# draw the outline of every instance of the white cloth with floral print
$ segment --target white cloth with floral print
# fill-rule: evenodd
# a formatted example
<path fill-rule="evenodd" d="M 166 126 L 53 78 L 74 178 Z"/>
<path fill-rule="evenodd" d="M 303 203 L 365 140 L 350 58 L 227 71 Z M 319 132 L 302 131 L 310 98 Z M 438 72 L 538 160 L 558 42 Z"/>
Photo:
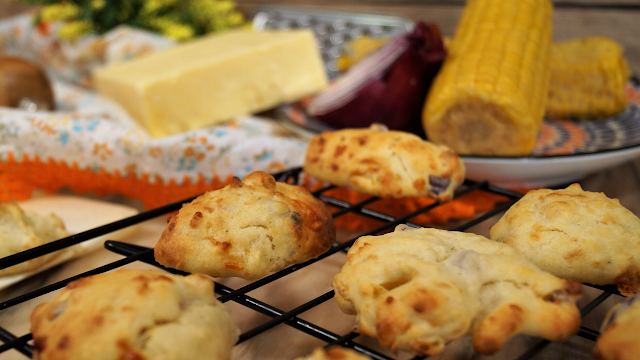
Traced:
<path fill-rule="evenodd" d="M 116 104 L 90 91 L 61 82 L 53 82 L 58 112 L 27 112 L 0 106 L 0 161 L 6 162 L 9 152 L 16 159 L 39 157 L 43 161 L 50 159 L 70 165 L 77 164 L 80 169 L 89 168 L 97 172 L 104 170 L 108 173 L 129 174 L 132 170 L 138 177 L 148 173 L 151 182 L 158 181 L 183 183 L 185 176 L 196 182 L 201 175 L 209 183 L 215 175 L 224 180 L 229 174 L 241 177 L 255 170 L 273 172 L 302 165 L 307 143 L 293 136 L 274 120 L 252 117 L 241 117 L 217 126 L 158 139 L 151 138 Z"/>
<path fill-rule="evenodd" d="M 37 61 L 49 71 L 56 100 L 56 112 L 28 112 L 0 106 L 0 161 L 6 162 L 10 153 L 19 161 L 25 157 L 33 159 L 37 156 L 43 161 L 63 162 L 70 166 L 76 163 L 79 169 L 91 169 L 97 172 L 128 174 L 132 172 L 137 176 L 148 175 L 149 181 L 182 184 L 186 177 L 196 183 L 202 177 L 208 184 L 217 176 L 223 180 L 232 175 L 241 177 L 255 170 L 274 172 L 302 165 L 307 143 L 289 132 L 273 120 L 253 117 L 239 117 L 224 124 L 154 140 L 117 104 L 85 88 L 71 83 L 86 85 L 85 74 L 92 67 L 134 56 L 142 51 L 155 50 L 168 47 L 173 43 L 154 34 L 125 27 L 117 28 L 101 37 L 91 37 L 75 43 L 55 44 L 56 40 L 39 33 L 31 27 L 32 21 L 28 14 L 0 22 L 0 50 Z M 99 60 L 88 60 L 96 43 L 100 44 Z M 86 64 L 88 68 L 75 67 L 75 61 Z M 61 54 L 55 55 L 51 47 L 59 48 Z M 48 58 L 41 57 L 44 53 L 53 54 Z"/>

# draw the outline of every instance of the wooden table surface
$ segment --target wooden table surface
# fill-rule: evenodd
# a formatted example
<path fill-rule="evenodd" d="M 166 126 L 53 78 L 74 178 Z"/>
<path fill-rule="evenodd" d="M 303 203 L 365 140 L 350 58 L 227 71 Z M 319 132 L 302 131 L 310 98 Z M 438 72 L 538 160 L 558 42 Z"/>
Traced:
<path fill-rule="evenodd" d="M 625 46 L 626 56 L 634 72 L 640 75 L 640 1 L 570 1 L 559 2 L 554 14 L 554 36 L 557 40 L 590 35 L 606 35 Z M 283 0 L 275 2 L 266 0 L 242 1 L 238 5 L 247 14 L 253 14 L 260 6 L 275 4 L 293 7 L 309 7 L 318 9 L 404 16 L 415 21 L 421 20 L 437 23 L 445 35 L 452 34 L 461 11 L 460 1 L 391 1 Z M 338 272 L 345 256 L 338 254 L 273 284 L 249 294 L 257 299 L 268 299 L 274 306 L 288 310 L 330 290 L 329 285 L 334 274 Z M 320 341 L 283 324 L 236 347 L 233 359 L 274 359 L 288 360 L 308 353 L 313 347 L 324 345 Z M 640 161 L 636 160 L 591 175 L 579 181 L 585 190 L 603 192 L 608 196 L 620 199 L 621 204 L 640 216 Z M 0 293 L 3 300 L 121 258 L 104 250 L 43 273 Z M 503 350 L 490 358 L 473 354 L 468 337 L 455 341 L 436 359 L 514 359 L 538 340 L 522 336 L 511 340 Z M 342 314 L 332 300 L 300 316 L 337 333 L 343 334 L 348 332 L 353 323 L 353 317 Z M 0 324 L 19 336 L 29 332 L 28 316 L 34 306 L 53 297 L 53 293 L 0 312 Z M 588 359 L 594 343 L 575 337 L 566 343 L 550 345 L 535 358 L 539 359 Z M 132 242 L 147 246 L 153 246 L 164 228 L 166 219 L 160 218 L 142 223 Z M 229 302 L 228 309 L 243 331 L 268 320 L 265 316 L 255 314 Z M 620 298 L 611 298 L 584 321 L 587 326 L 597 329 L 606 310 Z M 0 1 L 0 19 L 26 11 L 28 6 L 10 1 Z M 0 359 L 25 359 L 13 350 L 0 354 Z M 596 9 L 589 7 L 597 4 L 618 5 L 625 8 Z M 599 292 L 588 290 L 581 304 L 596 296 Z M 485 236 L 489 225 L 484 225 L 472 230 Z M 237 279 L 224 282 L 233 287 L 240 287 L 243 282 Z M 375 348 L 375 341 L 361 337 L 357 340 Z M 399 359 L 410 358 L 405 354 L 398 354 Z"/>

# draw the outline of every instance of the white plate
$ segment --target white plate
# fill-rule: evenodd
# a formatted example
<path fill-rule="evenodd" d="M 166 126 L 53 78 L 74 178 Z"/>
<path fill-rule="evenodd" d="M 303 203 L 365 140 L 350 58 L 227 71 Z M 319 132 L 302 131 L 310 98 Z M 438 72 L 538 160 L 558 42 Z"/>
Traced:
<path fill-rule="evenodd" d="M 17 202 L 21 208 L 43 215 L 54 214 L 62 219 L 68 232 L 76 234 L 138 214 L 138 210 L 128 206 L 93 199 L 71 196 L 54 195 Z M 138 226 L 130 226 L 123 229 L 88 240 L 60 251 L 52 260 L 36 270 L 18 274 L 0 277 L 0 290 L 8 287 L 20 281 L 52 267 L 80 256 L 102 248 L 105 240 L 122 240 L 136 232 Z"/>
<path fill-rule="evenodd" d="M 485 157 L 462 157 L 467 169 L 466 178 L 477 181 L 487 180 L 493 184 L 501 187 L 512 188 L 552 187 L 558 185 L 562 185 L 579 180 L 593 173 L 619 165 L 640 156 L 640 144 L 638 146 L 589 154 L 582 154 L 547 157 L 531 157 L 509 158 Z"/>

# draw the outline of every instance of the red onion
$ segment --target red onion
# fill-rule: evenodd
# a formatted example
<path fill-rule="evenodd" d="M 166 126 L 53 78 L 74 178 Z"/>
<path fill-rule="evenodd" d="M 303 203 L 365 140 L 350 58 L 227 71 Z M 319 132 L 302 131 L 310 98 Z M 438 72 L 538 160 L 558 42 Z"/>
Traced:
<path fill-rule="evenodd" d="M 313 99 L 306 111 L 315 118 L 335 128 L 356 127 L 368 127 L 373 123 L 385 124 L 389 129 L 409 131 L 424 137 L 424 132 L 420 121 L 422 109 L 430 84 L 440 68 L 446 54 L 438 26 L 419 22 L 413 32 L 400 36 L 355 65 L 343 75 L 339 77 L 331 87 Z"/>

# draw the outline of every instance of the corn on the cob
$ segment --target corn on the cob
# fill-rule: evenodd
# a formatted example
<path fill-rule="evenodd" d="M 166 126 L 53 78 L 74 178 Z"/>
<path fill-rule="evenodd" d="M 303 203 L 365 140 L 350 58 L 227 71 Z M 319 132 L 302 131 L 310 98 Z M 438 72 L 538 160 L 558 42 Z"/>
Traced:
<path fill-rule="evenodd" d="M 525 155 L 532 150 L 542 121 L 548 93 L 549 79 L 549 57 L 552 34 L 552 4 L 547 0 L 469 0 L 466 5 L 450 46 L 448 55 L 429 92 L 423 114 L 423 125 L 430 141 L 447 145 L 462 154 L 493 155 Z"/>
<path fill-rule="evenodd" d="M 546 111 L 547 116 L 562 118 L 597 118 L 612 115 L 624 109 L 628 102 L 624 94 L 624 87 L 630 75 L 630 71 L 623 55 L 623 49 L 613 40 L 603 37 L 588 37 L 584 38 L 552 44 L 550 68 L 551 76 L 548 101 Z"/>

